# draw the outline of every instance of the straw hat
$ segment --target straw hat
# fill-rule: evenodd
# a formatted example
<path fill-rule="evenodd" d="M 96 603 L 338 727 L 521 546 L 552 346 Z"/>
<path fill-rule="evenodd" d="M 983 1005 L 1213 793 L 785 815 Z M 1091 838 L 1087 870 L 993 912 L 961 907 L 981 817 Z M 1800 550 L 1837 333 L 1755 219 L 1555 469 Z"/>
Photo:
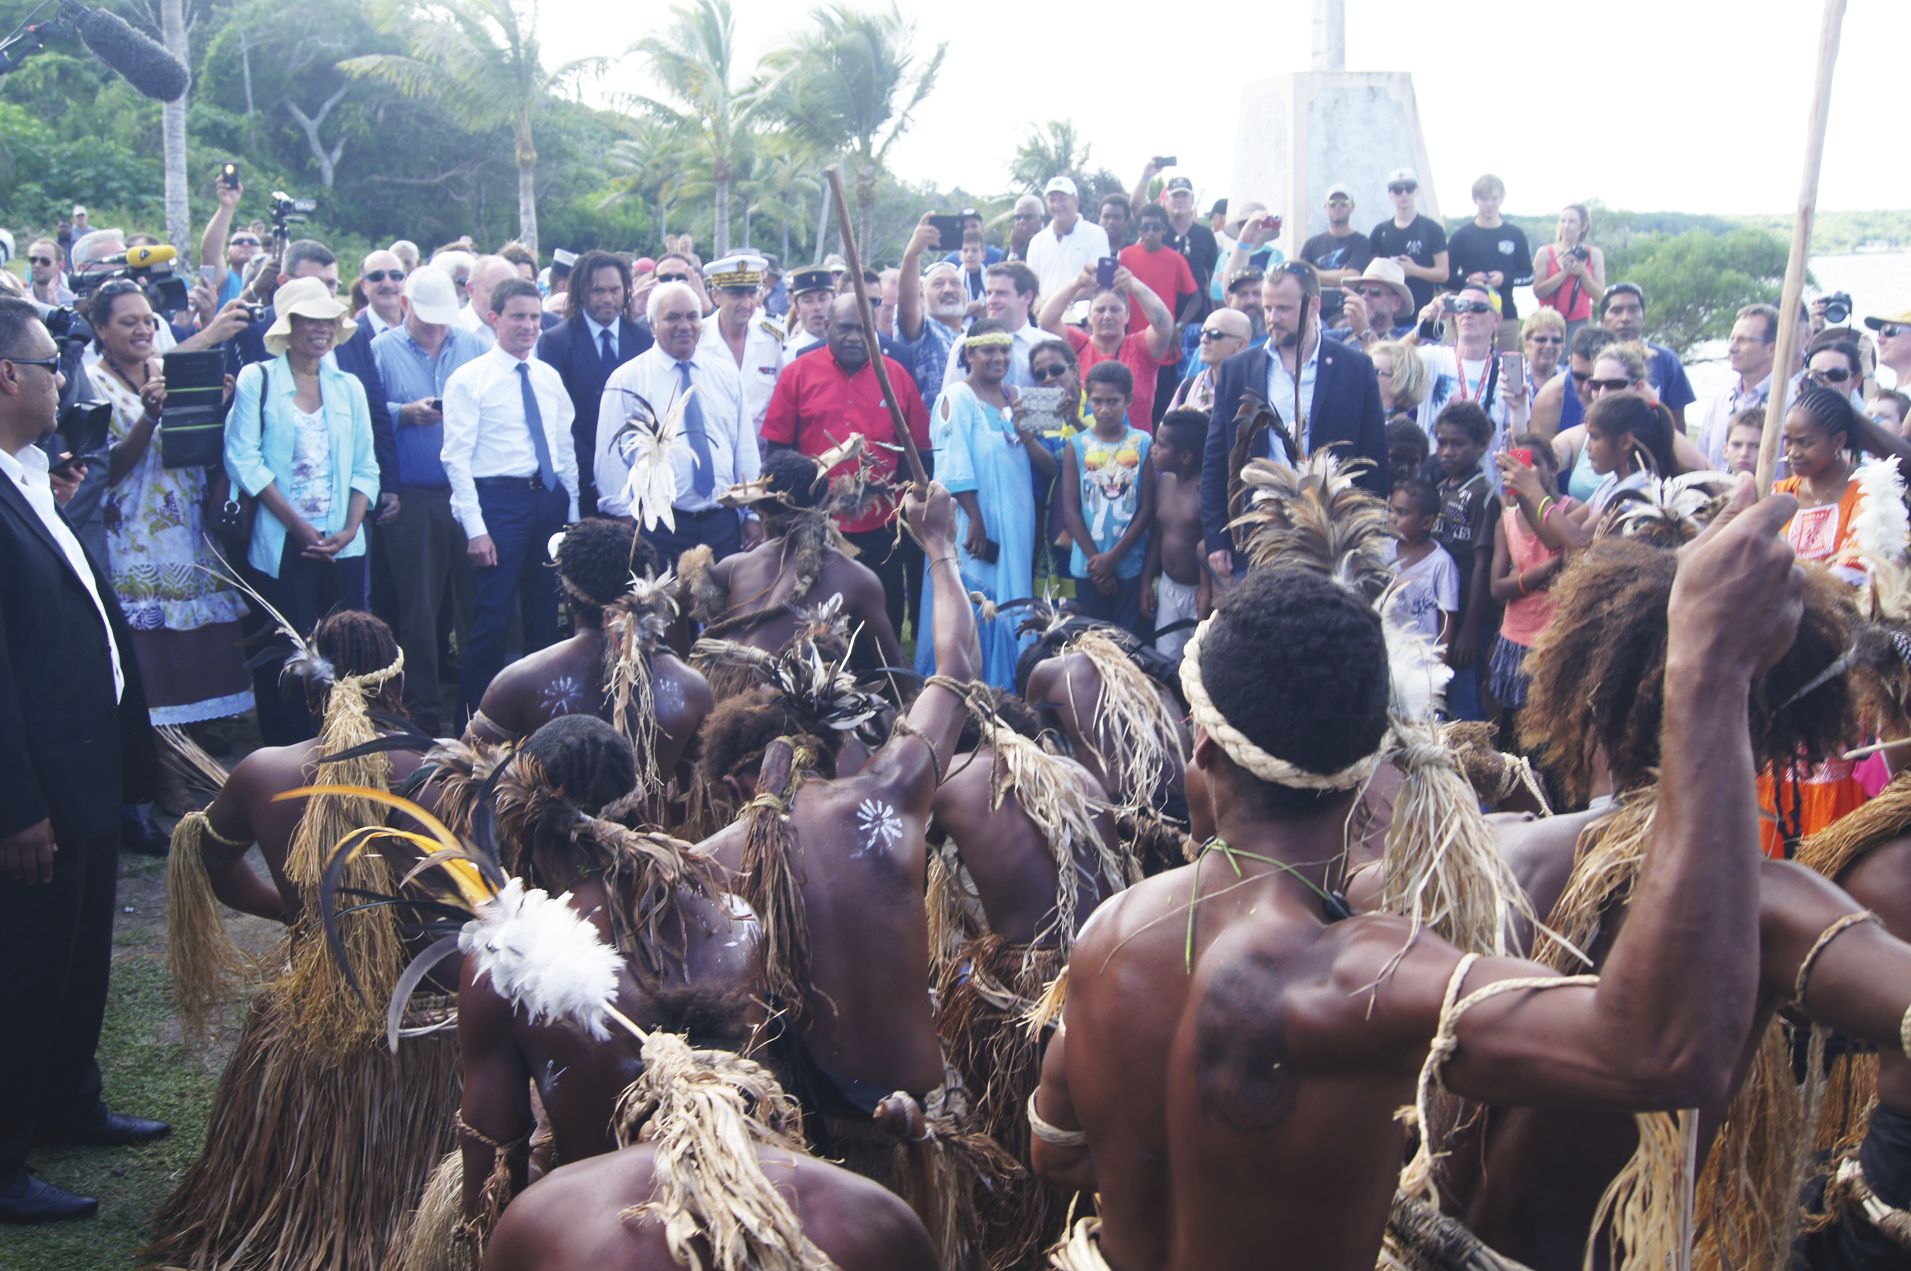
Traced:
<path fill-rule="evenodd" d="M 264 336 L 264 344 L 269 353 L 276 356 L 286 352 L 291 333 L 292 316 L 336 322 L 335 348 L 351 338 L 358 327 L 350 317 L 348 305 L 332 294 L 320 278 L 302 277 L 285 283 L 278 288 L 274 296 L 275 320 Z"/>

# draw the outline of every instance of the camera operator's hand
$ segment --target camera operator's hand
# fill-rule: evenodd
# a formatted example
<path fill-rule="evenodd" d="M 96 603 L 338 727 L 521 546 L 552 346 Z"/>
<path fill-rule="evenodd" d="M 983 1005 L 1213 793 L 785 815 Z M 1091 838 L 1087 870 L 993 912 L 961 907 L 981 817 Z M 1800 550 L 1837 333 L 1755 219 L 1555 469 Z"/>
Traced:
<path fill-rule="evenodd" d="M 152 373 L 140 390 L 140 397 L 144 406 L 144 412 L 147 418 L 157 420 L 162 412 L 166 394 L 164 376 Z"/>
<path fill-rule="evenodd" d="M 252 322 L 251 314 L 243 300 L 235 299 L 224 306 L 203 329 L 214 343 L 222 343 L 235 337 L 248 328 Z"/>
<path fill-rule="evenodd" d="M 244 186 L 242 182 L 228 186 L 223 180 L 215 181 L 215 192 L 217 201 L 222 208 L 235 209 L 242 198 Z"/>
<path fill-rule="evenodd" d="M 216 294 L 203 276 L 195 280 L 189 294 L 189 305 L 195 316 L 195 326 L 203 330 L 213 319 L 217 305 Z"/>
<path fill-rule="evenodd" d="M 71 452 L 63 452 L 59 459 L 49 472 L 49 482 L 56 501 L 62 507 L 69 503 L 86 476 L 87 464 L 83 461 L 74 462 Z"/>
<path fill-rule="evenodd" d="M 1826 297 L 1821 297 L 1810 302 L 1809 309 L 1809 330 L 1815 334 L 1826 329 L 1828 322 L 1826 311 L 1828 301 Z"/>
<path fill-rule="evenodd" d="M 1351 291 L 1345 291 L 1343 298 L 1343 315 L 1349 331 L 1358 337 L 1364 335 L 1370 328 L 1370 316 L 1364 298 Z"/>
<path fill-rule="evenodd" d="M 931 223 L 936 213 L 927 211 L 922 216 L 905 247 L 903 255 L 906 260 L 913 255 L 918 258 L 928 249 L 956 250 L 961 244 L 943 244 L 940 240 L 940 231 Z"/>

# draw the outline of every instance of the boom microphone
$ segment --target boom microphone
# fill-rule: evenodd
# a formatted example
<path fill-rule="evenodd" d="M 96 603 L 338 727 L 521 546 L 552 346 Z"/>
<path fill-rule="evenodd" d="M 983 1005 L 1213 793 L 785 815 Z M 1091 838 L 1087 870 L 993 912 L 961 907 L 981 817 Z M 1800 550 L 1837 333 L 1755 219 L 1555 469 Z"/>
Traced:
<path fill-rule="evenodd" d="M 89 9 L 71 0 L 62 0 L 62 17 L 71 23 L 86 46 L 144 96 L 165 102 L 177 101 L 187 90 L 190 81 L 189 70 L 163 46 L 137 31 L 116 15 L 101 9 Z"/>
<path fill-rule="evenodd" d="M 174 261 L 178 255 L 176 249 L 168 245 L 141 245 L 129 248 L 125 254 L 125 263 L 132 268 L 146 268 Z"/>

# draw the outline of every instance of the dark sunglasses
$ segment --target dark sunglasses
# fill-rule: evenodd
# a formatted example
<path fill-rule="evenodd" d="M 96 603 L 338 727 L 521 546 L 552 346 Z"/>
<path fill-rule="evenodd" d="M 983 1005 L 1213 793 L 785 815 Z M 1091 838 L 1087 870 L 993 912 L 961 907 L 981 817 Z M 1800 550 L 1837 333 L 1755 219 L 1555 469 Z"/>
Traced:
<path fill-rule="evenodd" d="M 1490 313 L 1494 310 L 1490 302 L 1460 300 L 1455 302 L 1452 307 L 1452 312 L 1459 314 L 1472 314 L 1476 315 Z"/>
<path fill-rule="evenodd" d="M 656 275 L 657 283 L 688 283 L 689 275 L 685 273 L 660 274 Z"/>
<path fill-rule="evenodd" d="M 1 359 L 12 363 L 17 366 L 35 366 L 44 368 L 50 371 L 56 371 L 60 364 L 60 359 L 57 355 L 52 357 L 33 359 L 35 358 L 8 357 Z"/>
<path fill-rule="evenodd" d="M 1203 342 L 1217 342 L 1230 337 L 1228 333 L 1216 328 L 1205 328 L 1200 332 L 1199 339 Z"/>
<path fill-rule="evenodd" d="M 1064 364 L 1058 364 L 1037 368 L 1031 368 L 1030 377 L 1039 383 L 1045 383 L 1051 380 L 1063 378 L 1068 372 L 1069 368 Z"/>
<path fill-rule="evenodd" d="M 35 256 L 29 256 L 29 262 L 33 265 L 53 265 L 54 259 L 49 257 Z"/>
<path fill-rule="evenodd" d="M 1388 186 L 1388 193 L 1393 194 L 1410 193 L 1417 190 L 1417 186 L 1412 184 L 1394 184 Z"/>
<path fill-rule="evenodd" d="M 1807 373 L 1813 378 L 1830 384 L 1842 384 L 1851 378 L 1851 372 L 1845 368 L 1829 368 L 1818 370 L 1812 370 Z"/>
<path fill-rule="evenodd" d="M 392 270 L 376 270 L 368 272 L 362 275 L 362 280 L 368 283 L 376 284 L 389 280 L 395 282 L 402 282 L 407 275 L 401 268 Z"/>
<path fill-rule="evenodd" d="M 1573 370 L 1568 372 L 1574 381 L 1579 384 L 1586 384 L 1591 378 L 1591 372 L 1580 372 Z"/>
<path fill-rule="evenodd" d="M 1529 342 L 1543 344 L 1559 345 L 1564 343 L 1563 337 L 1555 335 L 1534 335 L 1527 337 Z"/>
<path fill-rule="evenodd" d="M 1588 376 L 1585 381 L 1595 393 L 1608 391 L 1615 392 L 1627 390 L 1631 385 L 1631 381 L 1623 377 L 1599 379 L 1595 379 Z"/>
<path fill-rule="evenodd" d="M 1892 324 L 1884 324 L 1879 329 L 1879 333 L 1884 337 L 1895 338 L 1911 330 L 1911 327 Z"/>
<path fill-rule="evenodd" d="M 1382 296 L 1394 296 L 1392 289 L 1383 285 L 1349 288 L 1354 294 L 1364 299 L 1370 299 Z"/>
<path fill-rule="evenodd" d="M 248 236 L 244 237 L 236 237 L 231 240 L 232 245 L 257 247 L 261 245 L 260 240 L 255 237 Z"/>

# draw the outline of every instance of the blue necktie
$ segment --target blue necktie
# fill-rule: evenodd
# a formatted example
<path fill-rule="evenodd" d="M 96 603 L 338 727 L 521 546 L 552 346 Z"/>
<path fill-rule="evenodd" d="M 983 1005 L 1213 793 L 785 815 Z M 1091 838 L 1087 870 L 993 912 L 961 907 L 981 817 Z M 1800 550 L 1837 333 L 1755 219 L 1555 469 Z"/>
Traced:
<path fill-rule="evenodd" d="M 693 393 L 688 399 L 683 419 L 683 427 L 697 461 L 693 479 L 694 492 L 701 498 L 708 498 L 713 494 L 715 483 L 713 460 L 706 432 L 699 398 Z M 680 391 L 688 392 L 692 387 L 691 362 L 681 361 L 676 364 L 679 380 Z"/>
<path fill-rule="evenodd" d="M 541 413 L 528 372 L 528 362 L 522 361 L 515 367 L 520 378 L 525 424 L 530 434 L 538 465 L 538 478 L 546 490 L 555 490 L 558 481 L 552 462 Z"/>
<path fill-rule="evenodd" d="M 609 327 L 600 331 L 600 346 L 603 365 L 608 369 L 614 369 L 618 364 L 616 350 Z"/>

